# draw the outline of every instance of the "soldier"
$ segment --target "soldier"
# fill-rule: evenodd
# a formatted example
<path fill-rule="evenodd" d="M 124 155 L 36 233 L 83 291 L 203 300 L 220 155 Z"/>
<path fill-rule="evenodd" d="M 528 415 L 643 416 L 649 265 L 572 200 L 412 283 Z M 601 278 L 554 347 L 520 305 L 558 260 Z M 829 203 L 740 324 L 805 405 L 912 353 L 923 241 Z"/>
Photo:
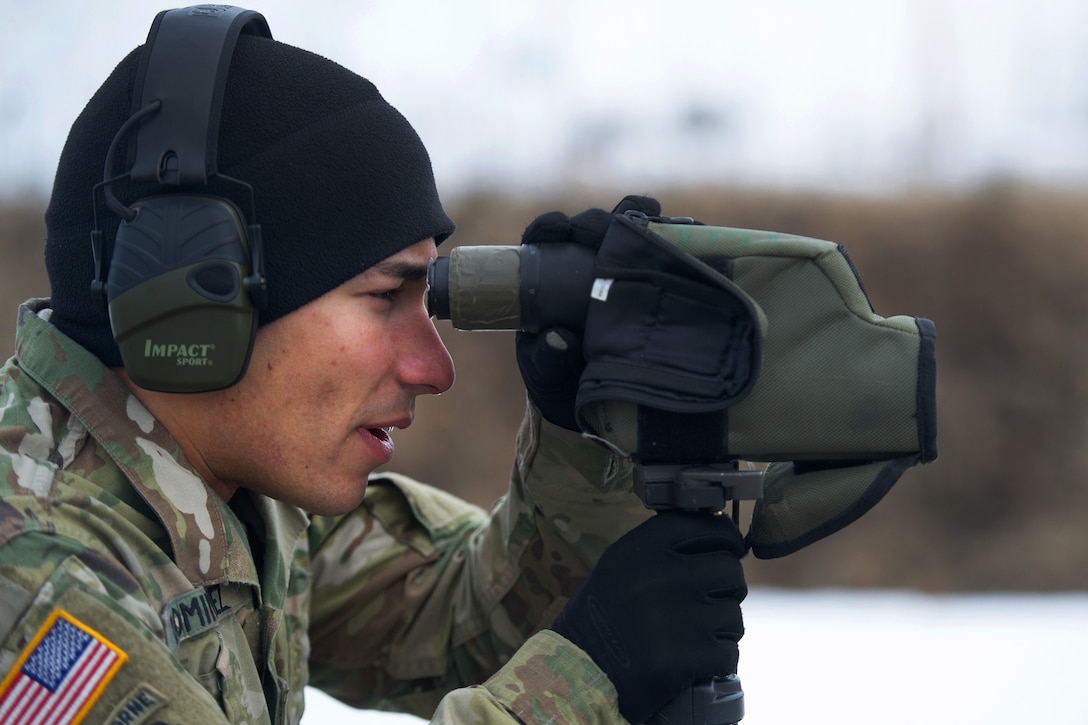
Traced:
<path fill-rule="evenodd" d="M 155 116 L 140 94 L 158 18 L 148 42 L 123 59 L 75 121 L 61 157 L 47 214 L 46 260 L 52 298 L 28 300 L 19 310 L 16 350 L 0 379 L 0 721 L 79 723 L 296 723 L 302 716 L 304 687 L 312 685 L 353 706 L 413 713 L 440 722 L 640 722 L 692 680 L 734 670 L 741 631 L 743 542 L 729 519 L 676 514 L 651 517 L 631 491 L 631 465 L 577 434 L 572 407 L 581 361 L 576 344 L 562 350 L 547 336 L 519 335 L 516 355 L 530 396 L 508 494 L 488 513 L 406 476 L 373 472 L 394 456 L 390 430 L 411 424 L 415 396 L 441 393 L 453 384 L 454 368 L 424 305 L 427 263 L 454 228 L 438 198 L 427 153 L 413 129 L 367 80 L 318 55 L 246 31 L 229 55 L 213 149 L 219 164 L 206 185 L 166 185 L 169 179 L 113 181 L 140 123 Z M 141 250 L 129 237 L 152 212 L 191 202 L 155 196 L 179 192 L 231 199 L 216 210 L 251 207 L 263 236 L 240 247 L 260 269 L 239 274 L 193 272 L 181 282 L 131 271 Z M 157 310 L 181 295 L 176 285 L 198 287 L 211 299 L 233 284 L 254 299 L 253 328 L 236 378 L 179 392 L 200 369 L 218 366 L 216 343 L 181 337 L 219 327 L 219 316 L 188 318 L 189 308 Z M 526 239 L 598 242 L 611 215 L 594 209 L 572 218 L 548 214 L 529 227 Z M 117 343 L 128 320 L 145 315 L 151 328 L 177 312 L 176 339 L 140 338 L 137 363 Z M 135 275 L 136 306 L 123 307 L 116 290 L 126 274 Z M 653 199 L 628 197 L 619 207 L 658 211 Z M 163 358 L 174 366 L 165 385 L 155 382 Z"/>

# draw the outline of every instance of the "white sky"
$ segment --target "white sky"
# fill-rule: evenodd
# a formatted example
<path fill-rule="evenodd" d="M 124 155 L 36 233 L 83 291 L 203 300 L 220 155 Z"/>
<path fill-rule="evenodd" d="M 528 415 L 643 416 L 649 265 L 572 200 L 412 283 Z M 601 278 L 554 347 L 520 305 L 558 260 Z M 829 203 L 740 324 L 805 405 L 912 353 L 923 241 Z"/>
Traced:
<path fill-rule="evenodd" d="M 528 188 L 580 181 L 637 184 L 660 179 L 863 189 L 922 183 L 963 183 L 1008 173 L 1046 182 L 1088 182 L 1088 3 L 1076 0 L 642 0 L 460 0 L 453 2 L 414 0 L 254 0 L 245 6 L 264 12 L 277 39 L 321 53 L 370 78 L 416 127 L 429 147 L 444 194 L 478 181 Z M 120 0 L 104 4 L 70 0 L 0 0 L 0 196 L 24 186 L 47 191 L 69 125 L 117 61 L 144 39 L 156 11 L 172 5 Z"/>

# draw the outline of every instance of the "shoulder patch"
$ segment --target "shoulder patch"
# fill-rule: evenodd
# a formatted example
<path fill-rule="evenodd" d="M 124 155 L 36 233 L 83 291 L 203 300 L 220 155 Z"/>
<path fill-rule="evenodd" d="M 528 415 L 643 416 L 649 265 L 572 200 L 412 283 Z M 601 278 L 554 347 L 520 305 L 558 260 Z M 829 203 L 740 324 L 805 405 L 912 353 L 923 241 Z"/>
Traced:
<path fill-rule="evenodd" d="M 83 719 L 128 657 L 125 653 L 104 637 L 63 610 L 57 609 L 47 619 L 23 651 L 11 671 L 0 685 L 0 722 L 33 722 L 45 725 L 76 725 Z"/>
<path fill-rule="evenodd" d="M 139 685 L 125 696 L 105 721 L 111 725 L 140 725 L 170 701 L 156 690 L 147 685 Z"/>

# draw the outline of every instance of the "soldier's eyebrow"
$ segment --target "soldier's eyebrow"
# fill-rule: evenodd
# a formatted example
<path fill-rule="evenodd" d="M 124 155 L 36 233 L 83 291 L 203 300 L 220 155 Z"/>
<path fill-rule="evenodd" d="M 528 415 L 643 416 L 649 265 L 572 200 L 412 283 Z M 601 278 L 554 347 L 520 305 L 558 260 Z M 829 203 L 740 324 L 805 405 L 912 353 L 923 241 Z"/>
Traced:
<path fill-rule="evenodd" d="M 426 278 L 428 264 L 421 264 L 414 262 L 385 260 L 375 265 L 372 269 L 379 274 L 389 277 L 393 277 L 408 280 L 416 280 Z"/>

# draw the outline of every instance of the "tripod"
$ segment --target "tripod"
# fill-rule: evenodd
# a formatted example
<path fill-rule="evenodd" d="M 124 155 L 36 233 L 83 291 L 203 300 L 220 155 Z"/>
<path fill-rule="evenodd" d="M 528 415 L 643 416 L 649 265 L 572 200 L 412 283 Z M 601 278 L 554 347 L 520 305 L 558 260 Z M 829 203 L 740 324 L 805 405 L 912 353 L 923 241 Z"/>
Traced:
<path fill-rule="evenodd" d="M 738 460 L 724 464 L 695 465 L 685 464 L 639 465 L 635 468 L 634 489 L 647 507 L 654 510 L 681 509 L 689 511 L 703 511 L 713 515 L 723 515 L 728 502 L 732 502 L 732 517 L 736 523 L 739 519 L 740 500 L 762 499 L 762 471 L 740 470 Z M 644 725 L 736 725 L 744 716 L 743 692 L 737 673 L 724 673 L 709 681 L 697 683 L 677 696 Z"/>

